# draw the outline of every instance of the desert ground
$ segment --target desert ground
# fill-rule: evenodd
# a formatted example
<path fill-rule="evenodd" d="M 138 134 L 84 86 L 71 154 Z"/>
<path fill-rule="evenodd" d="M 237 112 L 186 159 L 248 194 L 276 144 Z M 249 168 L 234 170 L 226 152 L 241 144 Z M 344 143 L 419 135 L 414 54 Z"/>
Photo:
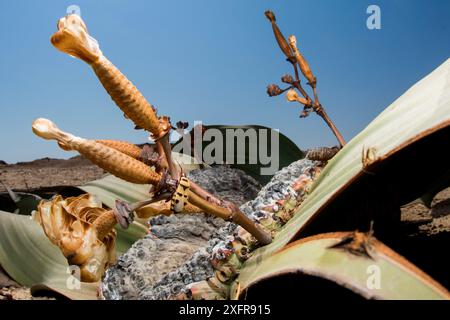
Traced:
<path fill-rule="evenodd" d="M 6 192 L 5 185 L 16 191 L 33 192 L 47 187 L 66 186 L 76 186 L 81 185 L 89 181 L 101 178 L 107 173 L 80 156 L 66 160 L 45 158 L 36 160 L 29 162 L 21 162 L 14 164 L 8 164 L 0 160 L 0 193 Z M 432 237 L 438 234 L 448 234 L 450 231 L 450 188 L 447 188 L 436 195 L 433 201 L 431 210 L 418 201 L 413 202 L 402 207 L 402 222 L 410 237 Z M 0 300 L 45 299 L 32 297 L 28 288 L 20 286 L 11 279 L 8 276 L 0 266 Z"/>

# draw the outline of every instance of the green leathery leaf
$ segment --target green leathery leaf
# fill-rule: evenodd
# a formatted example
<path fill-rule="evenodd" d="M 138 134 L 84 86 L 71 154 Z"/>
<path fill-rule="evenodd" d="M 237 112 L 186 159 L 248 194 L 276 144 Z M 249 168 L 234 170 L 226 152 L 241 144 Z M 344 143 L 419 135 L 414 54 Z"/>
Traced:
<path fill-rule="evenodd" d="M 136 184 L 131 183 L 111 175 L 108 175 L 100 179 L 88 182 L 84 185 L 77 187 L 86 192 L 97 196 L 101 202 L 110 208 L 115 208 L 115 199 L 126 201 L 131 203 L 143 200 L 149 198 L 150 185 Z"/>
<path fill-rule="evenodd" d="M 67 261 L 60 251 L 58 247 L 54 245 L 48 240 L 39 224 L 31 219 L 31 216 L 19 215 L 0 211 L 0 263 L 7 273 L 17 282 L 22 285 L 30 287 L 36 284 L 40 286 L 46 286 L 54 291 L 72 299 L 96 299 L 96 294 L 86 288 L 92 288 L 95 284 L 80 283 L 81 287 L 79 290 L 70 290 L 66 287 L 66 283 L 69 278 L 68 267 Z"/>
<path fill-rule="evenodd" d="M 21 215 L 0 211 L 0 264 L 11 277 L 20 284 L 31 287 L 34 294 L 52 291 L 71 299 L 96 299 L 96 289 L 99 284 L 81 283 L 81 288 L 68 289 L 67 282 L 69 281 L 68 264 L 58 247 L 52 244 L 45 235 L 40 225 L 29 216 Z M 133 223 L 127 230 L 119 230 L 116 242 L 116 249 L 118 256 L 129 248 L 136 241 L 149 233 L 145 227 L 137 223 Z"/>
<path fill-rule="evenodd" d="M 27 215 L 31 214 L 32 211 L 36 209 L 38 204 L 42 199 L 42 198 L 37 195 L 31 193 L 19 192 L 13 192 L 11 189 L 10 191 L 14 193 L 14 197 L 11 197 L 9 192 L 4 193 L 0 193 L 0 210 L 14 213 L 18 214 Z"/>
<path fill-rule="evenodd" d="M 199 162 L 198 164 L 193 157 L 180 153 L 176 152 L 172 152 L 172 157 L 175 162 L 180 165 L 184 172 L 187 173 L 193 170 L 198 169 L 201 167 Z"/>
<path fill-rule="evenodd" d="M 301 150 L 295 143 L 282 133 L 278 132 L 279 153 L 276 155 L 272 155 L 271 136 L 270 128 L 259 125 L 203 125 L 206 130 L 212 129 L 219 130 L 223 139 L 222 163 L 228 163 L 231 167 L 242 170 L 263 184 L 267 183 L 271 179 L 273 175 L 265 174 L 261 174 L 261 168 L 270 167 L 270 163 L 262 163 L 261 159 L 259 156 L 260 152 L 265 156 L 272 158 L 278 157 L 278 167 L 274 169 L 275 172 L 293 162 L 305 157 L 305 152 Z M 257 141 L 254 145 L 256 148 L 256 153 L 257 159 L 254 159 L 253 163 L 250 162 L 250 156 L 249 139 L 246 139 L 244 145 L 244 155 L 237 152 L 238 141 L 235 138 L 234 145 L 234 149 L 227 149 L 227 146 L 232 146 L 231 141 L 227 141 L 228 137 L 226 133 L 227 129 L 231 133 L 241 130 L 245 133 L 249 130 L 255 130 Z M 258 134 L 259 130 L 264 130 L 267 134 L 267 141 L 265 146 L 265 150 L 260 150 L 259 141 L 260 138 Z M 214 142 L 214 138 L 213 141 L 203 141 L 202 148 L 202 154 L 206 147 Z M 175 149 L 181 142 L 181 140 L 174 144 Z M 191 136 L 193 134 L 191 129 Z"/>
<path fill-rule="evenodd" d="M 365 172 L 362 162 L 362 151 L 374 147 L 375 164 L 384 162 L 405 148 L 436 132 L 442 132 L 450 127 L 450 58 L 448 60 L 427 76 L 413 86 L 387 108 L 330 160 L 319 177 L 314 183 L 310 193 L 296 211 L 293 217 L 279 232 L 272 243 L 256 250 L 244 266 L 251 268 L 255 267 L 254 260 L 263 260 L 282 248 L 298 236 L 305 227 L 309 223 L 359 177 L 364 176 Z M 412 157 L 409 162 L 415 161 Z"/>
<path fill-rule="evenodd" d="M 132 222 L 127 229 L 122 229 L 120 226 L 116 225 L 117 234 L 116 249 L 117 254 L 122 254 L 126 252 L 137 240 L 141 239 L 146 236 L 149 232 L 147 227 L 142 224 L 137 222 Z"/>
<path fill-rule="evenodd" d="M 343 240 L 353 236 L 351 232 L 334 233 L 322 234 L 297 241 L 257 263 L 253 262 L 254 267 L 242 269 L 238 278 L 233 284 L 231 289 L 232 299 L 236 299 L 243 294 L 253 285 L 261 281 L 274 281 L 279 276 L 288 274 L 292 277 L 300 276 L 298 274 L 323 278 L 329 280 L 349 289 L 369 299 L 450 299 L 450 294 L 447 290 L 416 267 L 374 238 L 364 235 L 366 254 L 357 254 L 343 246 L 339 246 Z M 370 276 L 375 274 L 374 267 L 379 275 L 379 282 L 376 287 L 367 285 Z"/>

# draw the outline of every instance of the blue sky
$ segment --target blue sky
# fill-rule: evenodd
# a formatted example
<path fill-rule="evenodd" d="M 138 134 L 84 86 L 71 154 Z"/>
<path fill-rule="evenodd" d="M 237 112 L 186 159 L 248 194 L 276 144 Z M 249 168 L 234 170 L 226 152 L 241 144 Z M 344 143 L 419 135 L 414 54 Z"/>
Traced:
<path fill-rule="evenodd" d="M 174 122 L 200 120 L 207 124 L 260 124 L 279 129 L 304 149 L 313 146 L 337 144 L 334 136 L 316 114 L 304 119 L 298 119 L 299 109 L 281 97 L 269 98 L 265 91 L 268 83 L 280 83 L 279 78 L 291 70 L 275 42 L 270 25 L 264 16 L 264 11 L 269 8 L 275 12 L 279 26 L 285 35 L 296 34 L 299 45 L 318 79 L 320 100 L 347 140 L 351 139 L 377 115 L 407 89 L 450 57 L 450 0 L 421 1 L 409 0 L 372 1 L 240 0 L 216 1 L 207 0 L 177 1 L 81 1 L 33 1 L 13 0 L 0 3 L 0 129 L 0 159 L 8 162 L 25 161 L 47 156 L 65 158 L 75 155 L 60 150 L 55 143 L 42 140 L 31 133 L 31 122 L 38 117 L 46 117 L 56 122 L 62 129 L 87 138 L 108 138 L 144 142 L 147 135 L 142 131 L 135 131 L 131 122 L 125 119 L 106 93 L 88 66 L 59 52 L 50 45 L 49 38 L 56 29 L 56 22 L 71 4 L 78 5 L 91 34 L 98 40 L 104 53 L 141 91 L 151 103 L 157 106 L 160 114 L 169 115 Z M 371 4 L 380 5 L 382 30 L 366 29 L 366 8 Z"/>

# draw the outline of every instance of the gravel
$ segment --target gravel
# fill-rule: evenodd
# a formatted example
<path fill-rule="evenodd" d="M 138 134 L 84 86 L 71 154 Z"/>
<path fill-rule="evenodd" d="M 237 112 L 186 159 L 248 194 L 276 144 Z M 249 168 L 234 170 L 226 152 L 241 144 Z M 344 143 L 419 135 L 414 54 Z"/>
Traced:
<path fill-rule="evenodd" d="M 203 279 L 212 272 L 205 249 L 209 240 L 216 237 L 217 230 L 228 224 L 221 219 L 203 214 L 181 215 L 160 216 L 151 219 L 150 235 L 136 242 L 125 254 L 120 257 L 115 265 L 109 268 L 105 275 L 102 285 L 102 292 L 105 299 L 151 299 L 150 294 L 146 290 L 163 278 L 172 282 L 170 272 L 180 268 L 184 271 L 180 281 L 176 282 L 181 284 Z M 187 175 L 190 179 L 221 198 L 241 204 L 255 197 L 261 186 L 258 182 L 240 170 L 232 169 L 226 166 L 221 166 L 192 171 Z M 178 291 L 175 284 L 171 290 Z M 186 264 L 186 260 L 191 262 Z"/>
<path fill-rule="evenodd" d="M 161 216 L 154 218 L 151 222 L 151 230 L 153 234 L 137 242 L 126 254 L 119 258 L 117 264 L 108 269 L 102 284 L 102 292 L 105 299 L 140 299 L 157 300 L 166 299 L 185 291 L 189 284 L 207 279 L 213 275 L 213 270 L 209 262 L 211 255 L 228 240 L 237 226 L 233 223 L 202 215 L 174 215 L 169 217 Z M 317 162 L 304 159 L 293 163 L 279 171 L 266 186 L 256 193 L 261 188 L 257 182 L 240 170 L 231 169 L 225 166 L 215 167 L 204 170 L 196 170 L 190 173 L 189 177 L 210 192 L 241 205 L 240 209 L 246 214 L 254 219 L 258 218 L 258 214 L 264 206 L 270 205 L 289 195 L 295 196 L 295 192 L 291 187 L 292 183 L 303 173 L 315 166 Z"/>

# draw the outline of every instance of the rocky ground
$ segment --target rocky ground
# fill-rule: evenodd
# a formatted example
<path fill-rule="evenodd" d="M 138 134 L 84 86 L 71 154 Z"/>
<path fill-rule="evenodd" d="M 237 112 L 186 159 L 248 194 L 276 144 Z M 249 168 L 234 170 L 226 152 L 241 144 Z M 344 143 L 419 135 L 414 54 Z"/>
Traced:
<path fill-rule="evenodd" d="M 15 190 L 20 190 L 25 191 L 43 187 L 64 186 L 74 186 L 81 185 L 89 181 L 97 179 L 104 175 L 105 171 L 80 156 L 75 157 L 67 160 L 46 158 L 36 160 L 29 162 L 20 162 L 16 164 L 8 164 L 0 160 L 0 180 L 6 185 Z M 0 183 L 0 193 L 5 191 L 4 185 Z"/>
<path fill-rule="evenodd" d="M 420 233 L 432 235 L 442 232 L 450 232 L 450 188 L 447 188 L 436 195 L 433 200 L 431 209 L 428 208 L 420 202 L 414 202 L 402 208 L 402 221 L 407 224 L 412 224 L 417 226 L 417 231 Z"/>
<path fill-rule="evenodd" d="M 227 225 L 222 220 L 201 215 L 182 215 L 154 218 L 151 223 L 152 234 L 135 245 L 133 249 L 120 258 L 109 274 L 109 283 L 121 283 L 120 290 L 106 290 L 109 298 L 136 298 L 141 294 L 147 294 L 150 299 L 154 293 L 143 290 L 158 281 L 166 279 L 180 266 L 184 266 L 186 274 L 191 272 L 189 262 L 194 260 L 194 265 L 204 265 L 203 270 L 208 270 L 208 264 L 206 260 L 208 241 L 217 236 L 217 230 Z M 6 164 L 0 161 L 0 180 L 14 190 L 31 190 L 42 187 L 67 185 L 68 186 L 78 185 L 101 177 L 106 173 L 80 156 L 68 160 L 42 159 L 26 163 Z M 261 187 L 256 181 L 241 172 L 222 167 L 220 168 L 195 171 L 190 174 L 190 178 L 211 191 L 226 199 L 242 204 L 256 197 Z M 450 232 L 450 187 L 436 195 L 430 210 L 418 201 L 402 207 L 402 220 L 405 225 L 414 226 L 412 234 L 430 235 Z M 32 299 L 28 288 L 21 287 L 14 282 L 0 268 L 0 299 Z M 130 265 L 129 261 L 136 261 L 150 255 L 153 257 L 152 262 L 145 265 Z M 197 273 L 197 278 L 205 278 L 203 274 Z M 5 192 L 4 187 L 0 183 L 0 192 Z M 257 200 L 249 204 L 256 205 Z M 243 210 L 249 209 L 244 206 Z"/>
<path fill-rule="evenodd" d="M 224 245 L 224 240 L 231 235 L 236 226 L 232 223 L 227 223 L 220 219 L 208 217 L 202 214 L 194 216 L 181 215 L 170 217 L 157 217 L 151 220 L 151 235 L 135 243 L 131 249 L 119 259 L 117 264 L 108 269 L 102 284 L 102 291 L 105 298 L 110 299 L 138 299 L 161 300 L 183 293 L 187 285 L 210 278 L 214 272 L 209 261 L 212 252 L 217 248 Z M 262 208 L 284 198 L 289 193 L 295 192 L 291 187 L 292 182 L 297 179 L 300 174 L 314 167 L 315 162 L 305 159 L 296 162 L 278 172 L 267 185 L 262 188 L 257 182 L 242 171 L 223 167 L 216 167 L 204 170 L 196 170 L 189 173 L 189 178 L 211 192 L 227 200 L 232 200 L 240 206 L 241 211 L 255 220 L 260 214 L 264 215 Z M 179 238 L 178 233 L 183 232 L 181 240 L 191 242 L 198 239 L 198 235 L 192 233 L 191 229 L 198 229 L 197 233 L 202 235 L 203 242 L 185 261 L 173 260 L 169 264 L 166 257 L 159 261 L 160 254 L 157 248 L 160 243 L 171 243 L 174 239 L 178 242 Z M 143 270 L 150 271 L 151 276 L 135 278 L 136 274 L 140 275 Z M 165 221 L 170 218 L 174 220 L 174 228 Z M 144 247 L 157 249 L 142 251 Z M 196 221 L 194 225 L 190 222 L 194 217 Z"/>
<path fill-rule="evenodd" d="M 192 267 L 188 266 L 183 281 L 192 281 L 195 277 L 206 278 L 212 271 L 207 258 L 207 254 L 202 254 L 211 239 L 215 237 L 216 232 L 227 224 L 224 220 L 202 214 L 187 215 L 181 214 L 169 216 L 159 216 L 150 220 L 150 235 L 135 243 L 131 249 L 119 258 L 116 264 L 109 269 L 103 282 L 103 296 L 108 299 L 142 299 L 145 294 L 146 289 L 151 287 L 165 276 L 181 267 L 194 256 Z M 226 167 L 217 167 L 200 170 L 195 170 L 187 174 L 189 178 L 207 190 L 226 200 L 232 201 L 239 205 L 256 197 L 261 187 L 259 183 L 240 170 L 236 170 Z M 177 290 L 176 285 L 172 289 Z M 171 279 L 174 284 L 175 279 Z"/>

